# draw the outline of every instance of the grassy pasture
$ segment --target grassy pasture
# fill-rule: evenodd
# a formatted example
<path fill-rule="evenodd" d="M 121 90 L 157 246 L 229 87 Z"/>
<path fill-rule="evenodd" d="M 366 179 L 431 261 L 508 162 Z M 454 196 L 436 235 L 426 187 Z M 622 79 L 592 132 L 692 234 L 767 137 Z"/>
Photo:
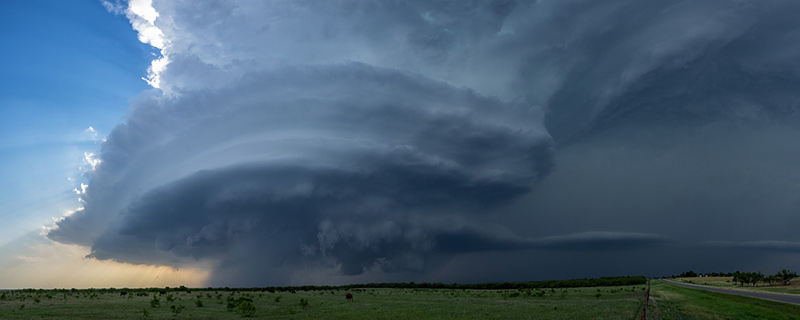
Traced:
<path fill-rule="evenodd" d="M 127 297 L 121 297 L 119 293 L 82 290 L 68 292 L 47 290 L 6 292 L 6 299 L 0 299 L 0 319 L 245 319 L 249 318 L 270 319 L 638 319 L 641 311 L 645 285 L 630 286 L 551 289 L 479 290 L 471 289 L 353 289 L 354 302 L 345 302 L 345 291 L 326 291 L 266 292 L 240 292 L 219 290 L 184 292 L 170 292 L 170 302 L 165 295 L 157 295 L 160 306 L 151 306 L 155 289 L 149 291 L 146 296 L 137 296 L 135 291 L 130 291 Z M 233 302 L 243 297 L 251 299 L 256 311 L 249 316 L 227 308 L 229 297 Z M 202 307 L 198 307 L 198 300 L 202 301 Z"/>
<path fill-rule="evenodd" d="M 736 284 L 732 281 L 733 277 L 687 277 L 685 278 L 677 278 L 673 280 L 686 283 L 711 286 L 736 289 L 742 290 L 757 291 L 791 294 L 800 294 L 800 279 L 793 279 L 787 287 L 781 284 L 769 285 L 761 283 L 757 286 L 741 286 Z"/>
<path fill-rule="evenodd" d="M 778 302 L 747 297 L 707 291 L 676 286 L 659 281 L 653 280 L 651 284 L 651 297 L 649 307 L 649 319 L 661 320 L 684 319 L 734 319 L 738 320 L 757 319 L 800 319 L 800 306 Z M 704 284 L 701 282 L 693 282 L 697 284 Z"/>

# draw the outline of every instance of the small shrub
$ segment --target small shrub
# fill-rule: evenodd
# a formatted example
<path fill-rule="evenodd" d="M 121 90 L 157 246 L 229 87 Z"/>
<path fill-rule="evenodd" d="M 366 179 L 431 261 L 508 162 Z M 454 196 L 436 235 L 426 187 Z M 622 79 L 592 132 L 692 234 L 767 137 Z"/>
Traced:
<path fill-rule="evenodd" d="M 250 301 L 245 300 L 240 303 L 237 310 L 237 313 L 240 314 L 245 317 L 249 317 L 255 314 L 256 310 L 256 308 L 254 304 Z"/>
<path fill-rule="evenodd" d="M 172 311 L 175 315 L 179 314 L 184 308 L 185 310 L 185 306 L 181 305 L 171 305 L 171 307 L 170 307 Z"/>
<path fill-rule="evenodd" d="M 227 308 L 229 311 L 235 309 L 239 308 L 244 303 L 252 303 L 253 300 L 249 298 L 242 296 L 237 299 L 233 299 L 233 297 L 229 297 L 228 300 Z"/>
<path fill-rule="evenodd" d="M 598 299 L 600 298 L 602 294 L 600 292 L 596 292 L 594 296 Z"/>
<path fill-rule="evenodd" d="M 3 292 L 1 296 L 0 294 L 0 300 L 6 300 L 7 298 L 7 296 L 5 292 Z"/>
<path fill-rule="evenodd" d="M 150 302 L 151 307 L 156 308 L 160 306 L 160 300 L 155 293 L 153 296 L 153 298 Z"/>
<path fill-rule="evenodd" d="M 521 294 L 518 292 L 513 292 L 511 293 L 510 293 L 504 296 L 508 297 L 506 298 L 512 298 L 517 297 Z"/>
<path fill-rule="evenodd" d="M 39 302 L 40 304 L 40 299 L 37 295 L 35 298 L 34 296 L 34 302 L 38 304 Z"/>
<path fill-rule="evenodd" d="M 20 311 L 21 310 L 25 308 L 25 304 L 21 304 L 19 307 Z"/>
<path fill-rule="evenodd" d="M 145 308 L 142 309 L 143 313 L 142 317 L 145 318 L 145 319 L 150 317 L 150 315 L 149 311 Z"/>
<path fill-rule="evenodd" d="M 199 299 L 195 301 L 196 306 L 199 307 L 203 307 L 203 303 L 202 300 Z"/>
<path fill-rule="evenodd" d="M 172 294 L 168 294 L 166 298 L 167 302 L 174 302 L 175 300 L 175 299 Z"/>
<path fill-rule="evenodd" d="M 305 309 L 309 304 L 308 305 L 308 300 L 303 298 L 301 298 L 299 303 L 299 307 L 300 306 Z"/>
<path fill-rule="evenodd" d="M 275 297 L 274 300 L 276 303 L 280 302 L 280 301 L 282 297 L 283 296 L 279 295 Z"/>

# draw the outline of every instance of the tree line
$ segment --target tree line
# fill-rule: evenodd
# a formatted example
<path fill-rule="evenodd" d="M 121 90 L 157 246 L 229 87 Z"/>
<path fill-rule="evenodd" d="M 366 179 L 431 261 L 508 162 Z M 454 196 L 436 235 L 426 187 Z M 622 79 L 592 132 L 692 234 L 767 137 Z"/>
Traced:
<path fill-rule="evenodd" d="M 338 290 L 355 291 L 366 288 L 392 288 L 415 289 L 463 289 L 486 290 L 530 289 L 551 288 L 566 288 L 612 286 L 642 285 L 647 283 L 647 278 L 643 276 L 625 276 L 623 277 L 610 277 L 558 280 L 535 281 L 525 282 L 495 282 L 464 284 L 453 283 L 447 284 L 439 282 L 431 283 L 427 282 L 419 283 L 412 282 L 404 283 L 376 283 L 354 284 L 339 286 L 319 286 L 313 285 L 234 288 L 227 287 L 221 288 L 188 288 L 184 286 L 159 288 L 137 288 L 133 289 L 125 288 L 120 289 L 110 288 L 76 290 L 78 289 L 53 289 L 48 291 L 63 292 L 78 292 L 101 293 L 129 292 L 133 294 L 144 292 L 180 292 L 203 291 L 221 291 L 228 292 L 233 291 L 252 292 L 257 291 L 274 293 L 278 292 L 315 291 L 329 291 Z M 27 292 L 46 291 L 42 289 L 23 289 L 18 291 Z"/>
<path fill-rule="evenodd" d="M 683 278 L 703 276 L 722 277 L 732 277 L 734 283 L 743 286 L 756 286 L 760 283 L 764 283 L 771 286 L 776 284 L 789 285 L 791 280 L 798 277 L 798 273 L 784 269 L 773 275 L 765 275 L 761 272 L 742 272 L 738 271 L 731 273 L 713 273 L 699 274 L 693 271 L 684 272 L 677 276 L 672 276 L 672 278 L 679 277 Z"/>
<path fill-rule="evenodd" d="M 784 269 L 773 275 L 765 275 L 760 272 L 741 272 L 737 271 L 733 273 L 733 282 L 743 286 L 747 285 L 756 286 L 760 281 L 771 286 L 777 283 L 781 283 L 783 285 L 788 285 L 791 280 L 798 277 L 798 273 Z"/>

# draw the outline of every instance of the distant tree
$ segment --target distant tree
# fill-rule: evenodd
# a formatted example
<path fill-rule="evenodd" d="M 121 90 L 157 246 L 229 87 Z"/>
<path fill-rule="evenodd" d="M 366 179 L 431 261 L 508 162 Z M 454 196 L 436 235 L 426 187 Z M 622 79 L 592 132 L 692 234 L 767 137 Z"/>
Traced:
<path fill-rule="evenodd" d="M 697 273 L 691 270 L 686 272 L 685 272 L 680 275 L 680 277 L 697 277 L 698 275 Z"/>
<path fill-rule="evenodd" d="M 798 277 L 798 274 L 795 272 L 791 272 L 785 269 L 784 269 L 779 272 L 776 275 L 777 278 L 782 281 L 783 285 L 788 285 L 790 281 L 794 278 Z"/>
<path fill-rule="evenodd" d="M 750 282 L 752 285 L 752 286 L 756 286 L 758 282 L 762 281 L 764 279 L 764 275 L 759 271 L 759 272 L 752 273 L 751 277 Z"/>
<path fill-rule="evenodd" d="M 751 273 L 747 272 L 743 272 L 737 271 L 733 273 L 733 279 L 734 283 L 738 283 L 740 286 L 744 286 L 749 283 L 750 283 Z"/>

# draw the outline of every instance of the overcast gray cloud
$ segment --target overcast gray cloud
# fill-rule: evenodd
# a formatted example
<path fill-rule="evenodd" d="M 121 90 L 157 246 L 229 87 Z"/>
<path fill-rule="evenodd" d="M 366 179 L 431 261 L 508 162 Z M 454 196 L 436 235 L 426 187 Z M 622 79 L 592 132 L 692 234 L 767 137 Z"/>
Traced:
<path fill-rule="evenodd" d="M 679 273 L 681 268 L 732 268 L 776 265 L 797 260 L 782 254 L 793 250 L 772 250 L 746 265 L 707 245 L 707 241 L 742 243 L 755 250 L 800 241 L 791 227 L 800 213 L 800 162 L 797 86 L 800 81 L 800 24 L 792 16 L 800 7 L 795 1 L 457 1 L 154 1 L 155 24 L 163 33 L 167 68 L 155 71 L 164 94 L 153 92 L 140 95 L 126 119 L 108 136 L 84 198 L 84 209 L 58 222 L 48 236 L 57 241 L 92 246 L 92 257 L 141 264 L 184 266 L 199 260 L 216 262 L 213 284 L 252 285 L 287 282 L 427 279 L 457 281 L 490 281 L 482 270 L 492 270 L 517 279 L 632 273 Z M 626 257 L 656 252 L 653 261 L 622 265 Z M 507 271 L 486 261 L 517 266 Z M 588 270 L 604 254 L 608 260 Z"/>

